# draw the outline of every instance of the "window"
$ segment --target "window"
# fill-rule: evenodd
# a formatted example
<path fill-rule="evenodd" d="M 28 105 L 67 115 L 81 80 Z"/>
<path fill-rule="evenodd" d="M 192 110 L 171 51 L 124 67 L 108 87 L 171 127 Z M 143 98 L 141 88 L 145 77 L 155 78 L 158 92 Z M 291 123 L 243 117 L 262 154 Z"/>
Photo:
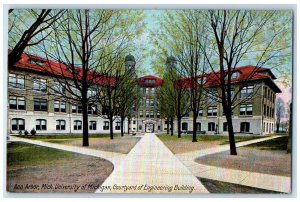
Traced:
<path fill-rule="evenodd" d="M 155 79 L 145 79 L 144 82 L 147 83 L 155 83 Z"/>
<path fill-rule="evenodd" d="M 104 121 L 103 130 L 109 130 L 109 121 Z"/>
<path fill-rule="evenodd" d="M 154 117 L 154 113 L 151 109 L 150 114 L 150 118 L 153 118 Z"/>
<path fill-rule="evenodd" d="M 66 90 L 62 84 L 58 82 L 55 82 L 53 88 L 53 90 L 55 94 L 64 95 L 66 94 Z"/>
<path fill-rule="evenodd" d="M 139 114 L 140 117 L 143 117 L 143 111 L 140 111 Z"/>
<path fill-rule="evenodd" d="M 231 72 L 231 79 L 237 79 L 239 76 L 239 72 Z M 225 79 L 228 80 L 228 75 L 230 74 L 226 74 Z"/>
<path fill-rule="evenodd" d="M 198 132 L 201 131 L 201 124 L 202 123 L 198 122 L 196 124 L 196 129 Z"/>
<path fill-rule="evenodd" d="M 250 123 L 248 122 L 241 122 L 240 125 L 240 132 L 249 132 L 250 130 Z"/>
<path fill-rule="evenodd" d="M 25 110 L 25 99 L 24 97 L 20 97 L 10 96 L 9 105 L 11 110 L 12 109 L 21 110 Z"/>
<path fill-rule="evenodd" d="M 155 88 L 152 88 L 151 91 L 151 92 L 154 96 L 155 92 Z"/>
<path fill-rule="evenodd" d="M 88 98 L 93 97 L 95 97 L 97 93 L 97 91 L 93 89 L 89 89 L 87 95 Z"/>
<path fill-rule="evenodd" d="M 208 102 L 213 102 L 217 101 L 217 98 L 218 94 L 216 90 L 213 90 L 207 93 L 207 98 Z"/>
<path fill-rule="evenodd" d="M 47 99 L 34 98 L 34 111 L 47 111 L 48 108 L 47 103 Z"/>
<path fill-rule="evenodd" d="M 199 115 L 198 113 L 199 117 L 201 117 L 203 116 L 203 110 L 202 107 L 199 111 Z"/>
<path fill-rule="evenodd" d="M 46 130 L 47 128 L 47 121 L 44 119 L 37 119 L 36 122 L 36 130 Z"/>
<path fill-rule="evenodd" d="M 264 87 L 264 98 L 267 98 L 267 87 Z"/>
<path fill-rule="evenodd" d="M 253 108 L 252 104 L 243 104 L 245 105 L 240 105 L 240 115 L 252 115 Z"/>
<path fill-rule="evenodd" d="M 120 130 L 121 129 L 120 122 L 116 122 L 115 129 L 116 130 Z"/>
<path fill-rule="evenodd" d="M 160 118 L 160 111 L 157 111 L 157 118 Z"/>
<path fill-rule="evenodd" d="M 90 121 L 89 124 L 89 130 L 96 130 L 97 128 L 97 126 L 96 121 Z"/>
<path fill-rule="evenodd" d="M 215 131 L 215 123 L 213 122 L 209 122 L 208 125 L 208 131 Z"/>
<path fill-rule="evenodd" d="M 56 120 L 56 130 L 65 130 L 66 126 L 66 124 L 65 120 Z"/>
<path fill-rule="evenodd" d="M 182 124 L 182 130 L 187 131 L 188 129 L 188 123 L 184 122 Z"/>
<path fill-rule="evenodd" d="M 140 101 L 140 105 L 141 107 L 144 106 L 144 99 L 141 99 Z"/>
<path fill-rule="evenodd" d="M 75 120 L 74 123 L 74 130 L 82 130 L 82 121 L 78 120 Z"/>
<path fill-rule="evenodd" d="M 25 130 L 25 120 L 23 119 L 17 118 L 15 118 L 11 120 L 11 127 L 12 131 L 16 131 Z"/>
<path fill-rule="evenodd" d="M 146 99 L 146 107 L 149 107 L 150 101 L 149 99 Z"/>
<path fill-rule="evenodd" d="M 97 114 L 97 106 L 95 105 L 88 105 L 88 114 L 95 114 L 93 115 Z"/>
<path fill-rule="evenodd" d="M 223 124 L 223 131 L 228 131 L 228 124 L 229 123 L 225 122 Z"/>
<path fill-rule="evenodd" d="M 47 90 L 47 83 L 46 79 L 36 78 L 38 79 L 34 79 L 33 84 L 33 90 L 44 92 L 48 91 Z"/>
<path fill-rule="evenodd" d="M 211 106 L 213 107 L 208 107 L 208 116 L 217 116 L 217 106 Z"/>
<path fill-rule="evenodd" d="M 140 88 L 140 93 L 143 94 L 144 94 L 144 88 Z"/>
<path fill-rule="evenodd" d="M 9 74 L 9 82 L 8 86 L 12 88 L 16 88 L 23 89 L 25 88 L 25 79 L 24 75 Z"/>
<path fill-rule="evenodd" d="M 243 87 L 241 91 L 241 98 L 246 98 L 250 97 L 253 93 L 253 88 L 255 87 L 251 86 L 245 86 L 247 87 Z"/>
<path fill-rule="evenodd" d="M 150 111 L 146 110 L 146 117 L 149 117 L 149 112 Z"/>
<path fill-rule="evenodd" d="M 152 99 L 150 99 L 150 106 L 154 106 L 154 100 Z"/>
<path fill-rule="evenodd" d="M 136 124 L 136 121 L 134 119 L 133 124 Z"/>
<path fill-rule="evenodd" d="M 78 104 L 73 104 L 72 107 L 72 113 L 82 113 L 82 105 Z"/>
<path fill-rule="evenodd" d="M 54 101 L 54 112 L 66 112 L 66 103 L 61 101 Z"/>
<path fill-rule="evenodd" d="M 264 108 L 263 111 L 265 117 L 266 115 L 266 105 L 264 103 Z"/>
<path fill-rule="evenodd" d="M 71 90 L 74 95 L 81 96 L 81 92 L 79 91 L 80 90 L 74 87 L 71 87 Z"/>
<path fill-rule="evenodd" d="M 139 125 L 139 130 L 142 130 L 142 125 Z"/>
<path fill-rule="evenodd" d="M 231 75 L 231 79 L 235 79 L 239 77 L 239 72 L 233 72 Z"/>
<path fill-rule="evenodd" d="M 146 88 L 146 95 L 150 94 L 149 93 L 149 88 Z"/>

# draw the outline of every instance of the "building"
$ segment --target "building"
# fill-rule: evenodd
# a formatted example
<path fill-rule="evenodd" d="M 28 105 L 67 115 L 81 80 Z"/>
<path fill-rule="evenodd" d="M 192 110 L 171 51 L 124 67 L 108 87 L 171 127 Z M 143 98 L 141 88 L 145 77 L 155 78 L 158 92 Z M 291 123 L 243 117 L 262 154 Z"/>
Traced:
<path fill-rule="evenodd" d="M 65 93 L 67 96 L 71 96 L 54 78 L 56 73 L 49 74 L 49 71 L 44 71 L 47 67 L 46 60 L 42 58 L 26 54 L 23 54 L 20 61 L 14 66 L 8 68 L 8 134 L 16 134 L 20 131 L 24 132 L 26 129 L 29 133 L 34 128 L 38 134 L 82 134 L 82 106 L 78 103 L 76 103 L 61 96 L 61 93 Z M 104 119 L 98 112 L 102 110 L 99 105 L 88 105 L 89 133 L 92 134 L 109 133 L 109 123 L 108 119 Z M 63 69 L 58 71 L 64 71 L 65 76 L 69 73 L 67 67 L 50 60 L 50 65 L 54 67 L 58 65 Z M 108 85 L 111 81 L 104 76 L 96 85 Z M 120 122 L 117 118 L 113 124 L 114 129 L 116 133 L 120 132 Z M 124 126 L 124 131 L 128 130 L 128 125 L 126 120 Z M 94 92 L 90 91 L 87 93 L 92 96 Z M 71 90 L 75 93 L 78 93 L 75 88 Z"/>
<path fill-rule="evenodd" d="M 275 130 L 275 107 L 276 93 L 280 93 L 281 91 L 274 81 L 276 78 L 269 68 L 257 68 L 253 66 L 245 66 L 236 68 L 232 76 L 233 88 L 231 91 L 237 94 L 237 101 L 240 102 L 233 110 L 233 125 L 235 133 L 262 135 L 273 133 Z M 165 133 L 168 122 L 161 118 L 158 109 L 158 103 L 155 95 L 156 89 L 163 85 L 163 81 L 159 78 L 150 75 L 139 79 L 139 86 L 143 95 L 142 99 L 134 119 L 131 122 L 131 130 L 141 132 L 158 132 Z M 197 130 L 199 133 L 214 134 L 228 134 L 228 128 L 225 116 L 223 112 L 222 106 L 219 102 L 215 102 L 214 96 L 210 95 L 206 97 L 204 107 L 200 109 L 197 121 Z M 214 91 L 221 92 L 215 74 L 211 73 L 198 77 L 205 80 L 204 87 Z M 182 123 L 181 127 L 182 131 L 187 132 L 192 131 L 192 112 L 189 115 L 182 118 Z M 237 93 L 239 86 L 247 79 L 247 85 L 243 87 L 241 91 Z M 177 130 L 176 120 L 174 123 L 174 130 Z M 186 79 L 187 87 L 188 89 L 188 79 Z M 249 75 L 254 73 L 254 75 Z"/>
<path fill-rule="evenodd" d="M 157 77 L 150 75 L 139 78 L 138 79 L 138 83 L 140 91 L 141 97 L 139 105 L 138 103 L 138 108 L 131 122 L 131 130 L 135 132 L 158 132 L 162 131 L 162 121 L 163 121 L 160 116 L 160 112 L 158 109 L 158 100 L 156 94 L 158 88 L 162 86 L 163 82 L 163 80 Z"/>
<path fill-rule="evenodd" d="M 21 60 L 13 67 L 9 67 L 8 72 L 8 124 L 9 134 L 15 134 L 25 130 L 29 132 L 33 129 L 37 130 L 37 134 L 78 134 L 82 133 L 82 106 L 78 103 L 72 101 L 57 95 L 56 91 L 61 93 L 64 89 L 60 84 L 55 82 L 55 72 L 49 75 L 49 71 L 44 72 L 43 65 L 46 69 L 45 59 L 23 53 Z M 254 74 L 238 95 L 236 99 L 240 101 L 245 98 L 250 97 L 237 105 L 233 111 L 233 126 L 236 133 L 261 135 L 273 133 L 275 129 L 275 107 L 276 93 L 282 92 L 274 82 L 276 78 L 269 68 L 256 68 Z M 132 132 L 146 132 L 165 133 L 167 129 L 167 121 L 161 116 L 156 92 L 163 84 L 163 80 L 151 75 L 138 78 L 138 85 L 142 98 L 136 106 L 134 110 L 135 113 L 129 125 L 126 120 L 124 124 L 124 131 L 130 130 Z M 200 109 L 197 121 L 197 130 L 200 133 L 213 134 L 227 134 L 227 123 L 220 103 L 214 101 L 213 96 L 206 96 L 204 108 Z M 108 119 L 104 119 L 99 112 L 103 114 L 100 105 L 88 105 L 89 123 L 89 133 L 101 134 L 102 133 L 109 133 L 109 123 Z M 237 68 L 232 76 L 233 86 L 232 92 L 236 92 L 241 84 L 254 70 L 255 66 L 246 66 Z M 217 80 L 213 74 L 207 74 L 198 77 L 205 79 L 204 87 L 219 93 L 220 89 Z M 182 123 L 181 127 L 182 131 L 187 132 L 192 131 L 192 113 L 182 118 Z M 112 80 L 103 76 L 96 85 L 111 85 Z M 126 66 L 135 66 L 134 56 L 129 55 L 126 59 Z M 113 123 L 114 131 L 118 133 L 122 129 L 118 118 Z M 65 74 L 68 74 L 68 68 L 63 65 L 52 61 L 50 65 L 61 65 Z M 174 131 L 177 130 L 176 119 L 174 122 Z M 76 89 L 72 89 L 73 93 L 77 93 Z M 93 95 L 91 90 L 88 94 Z M 187 88 L 189 88 L 187 78 Z"/>

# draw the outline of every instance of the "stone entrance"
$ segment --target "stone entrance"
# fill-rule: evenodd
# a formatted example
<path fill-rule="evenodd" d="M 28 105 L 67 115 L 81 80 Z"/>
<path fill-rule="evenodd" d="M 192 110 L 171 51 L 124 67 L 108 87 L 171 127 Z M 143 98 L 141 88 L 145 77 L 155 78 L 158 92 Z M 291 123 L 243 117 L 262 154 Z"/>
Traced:
<path fill-rule="evenodd" d="M 154 124 L 152 123 L 146 123 L 145 126 L 145 132 L 148 133 L 153 133 L 154 131 Z"/>

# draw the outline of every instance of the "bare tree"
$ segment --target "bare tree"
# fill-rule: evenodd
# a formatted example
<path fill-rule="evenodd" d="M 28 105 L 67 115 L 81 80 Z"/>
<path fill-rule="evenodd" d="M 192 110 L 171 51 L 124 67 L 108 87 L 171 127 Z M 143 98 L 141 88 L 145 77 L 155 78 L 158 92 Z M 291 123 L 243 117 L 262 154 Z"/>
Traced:
<path fill-rule="evenodd" d="M 235 103 L 237 97 L 243 88 L 251 83 L 252 78 L 260 71 L 262 66 L 272 62 L 276 64 L 277 60 L 282 57 L 282 51 L 286 48 L 280 40 L 280 36 L 286 36 L 290 21 L 279 21 L 280 15 L 274 11 L 260 11 L 238 10 L 211 10 L 203 13 L 207 16 L 203 18 L 209 23 L 205 27 L 208 32 L 213 34 L 207 35 L 207 40 L 211 42 L 210 51 L 215 56 L 210 59 L 205 46 L 202 50 L 208 62 L 207 63 L 211 70 L 215 78 L 216 87 L 220 87 L 220 91 L 216 97 L 222 104 L 223 110 L 225 114 L 228 126 L 230 145 L 230 155 L 237 155 L 232 122 L 232 109 L 245 100 L 240 100 Z M 238 89 L 232 91 L 235 81 L 234 75 L 236 74 L 236 66 L 248 57 L 253 58 L 254 67 L 244 80 L 239 83 Z M 245 99 L 251 99 L 250 95 Z M 276 20 L 278 22 L 275 27 Z"/>
<path fill-rule="evenodd" d="M 275 108 L 276 112 L 275 115 L 276 113 L 276 132 L 279 133 L 280 129 L 281 122 L 281 118 L 283 118 L 285 114 L 284 102 L 281 98 L 277 98 L 276 100 L 276 104 Z"/>
<path fill-rule="evenodd" d="M 61 97 L 80 103 L 82 108 L 83 130 L 83 146 L 89 146 L 88 135 L 88 108 L 97 113 L 102 110 L 94 108 L 99 98 L 99 89 L 104 88 L 115 88 L 116 78 L 111 73 L 116 67 L 120 65 L 120 59 L 123 52 L 126 49 L 129 36 L 126 29 L 119 29 L 123 26 L 126 16 L 122 15 L 122 11 L 104 10 L 68 10 L 65 15 L 52 25 L 52 33 L 46 40 L 42 42 L 42 47 L 39 46 L 39 50 L 43 52 L 46 56 L 48 65 L 45 70 L 54 75 L 58 75 L 55 80 L 68 94 L 61 94 Z M 58 63 L 54 66 L 52 60 Z"/>
<path fill-rule="evenodd" d="M 41 34 L 46 32 L 63 14 L 66 11 L 62 10 L 58 11 L 54 11 L 50 9 L 43 9 L 39 11 L 35 10 L 24 11 L 29 13 L 29 18 L 32 18 L 33 22 L 30 26 L 25 26 L 29 20 L 27 18 L 26 23 L 22 22 L 22 18 L 20 16 L 20 10 L 10 9 L 9 12 L 10 23 L 9 34 L 10 42 L 11 40 L 10 46 L 11 50 L 9 51 L 8 58 L 8 66 L 12 66 L 21 59 L 22 54 L 26 48 L 36 45 L 47 38 L 51 32 L 51 31 L 45 35 L 41 37 Z M 20 20 L 23 26 L 19 26 L 14 24 L 20 23 Z"/>

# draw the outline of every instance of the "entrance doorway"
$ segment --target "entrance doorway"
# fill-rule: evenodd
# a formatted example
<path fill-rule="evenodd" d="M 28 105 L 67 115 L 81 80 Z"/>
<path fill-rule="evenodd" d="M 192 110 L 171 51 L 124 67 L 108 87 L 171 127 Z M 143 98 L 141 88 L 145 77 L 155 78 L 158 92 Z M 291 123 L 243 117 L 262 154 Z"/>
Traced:
<path fill-rule="evenodd" d="M 149 123 L 145 124 L 145 132 L 149 133 L 153 133 L 154 131 L 154 124 L 152 123 Z"/>

